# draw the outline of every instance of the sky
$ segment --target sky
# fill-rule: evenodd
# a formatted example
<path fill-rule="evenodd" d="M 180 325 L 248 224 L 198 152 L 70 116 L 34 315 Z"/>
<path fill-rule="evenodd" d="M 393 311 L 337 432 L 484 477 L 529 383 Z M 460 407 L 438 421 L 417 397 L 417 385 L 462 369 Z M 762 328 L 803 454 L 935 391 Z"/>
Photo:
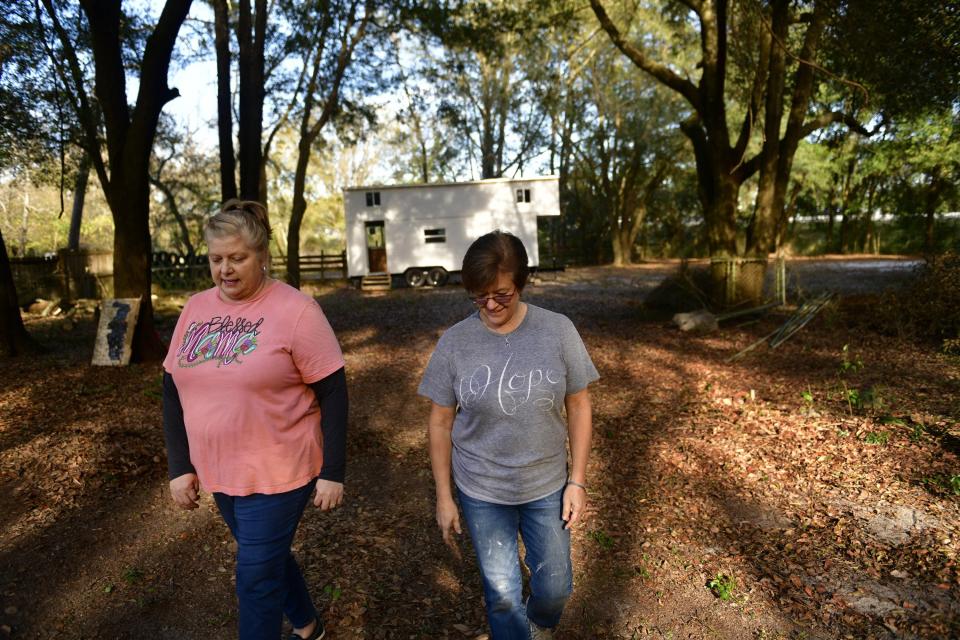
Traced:
<path fill-rule="evenodd" d="M 212 57 L 207 60 L 194 60 L 182 67 L 171 67 L 168 78 L 168 86 L 178 88 L 180 96 L 166 105 L 163 111 L 174 117 L 181 125 L 194 134 L 196 142 L 205 149 L 215 149 L 217 145 L 216 114 L 217 84 L 216 63 Z M 208 4 L 200 2 L 193 2 L 188 20 L 193 21 L 213 22 L 213 15 Z M 193 40 L 195 27 L 185 24 L 181 29 L 181 42 L 186 37 Z M 163 2 L 153 0 L 149 3 L 151 7 L 162 7 Z"/>

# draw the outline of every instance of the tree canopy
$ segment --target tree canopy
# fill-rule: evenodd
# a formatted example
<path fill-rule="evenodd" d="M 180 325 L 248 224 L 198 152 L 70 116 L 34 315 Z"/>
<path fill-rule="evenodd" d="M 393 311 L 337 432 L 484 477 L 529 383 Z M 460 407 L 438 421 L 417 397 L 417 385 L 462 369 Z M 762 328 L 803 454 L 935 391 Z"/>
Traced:
<path fill-rule="evenodd" d="M 627 263 L 649 254 L 763 257 L 792 243 L 810 250 L 879 249 L 879 225 L 899 225 L 898 246 L 927 251 L 944 248 L 954 236 L 936 231 L 957 207 L 957 116 L 960 91 L 960 15 L 947 4 L 919 0 L 856 2 L 840 0 L 591 0 L 589 9 L 575 2 L 477 0 L 370 2 L 170 0 L 162 4 L 40 0 L 14 4 L 0 19 L 0 171 L 9 185 L 27 183 L 59 193 L 59 207 L 18 220 L 2 215 L 8 248 L 42 247 L 19 240 L 47 216 L 60 216 L 89 165 L 112 212 L 118 296 L 148 293 L 150 253 L 157 248 L 202 253 L 199 220 L 232 194 L 264 200 L 281 227 L 276 248 L 296 284 L 298 256 L 305 246 L 327 246 L 343 232 L 303 223 L 308 219 L 338 225 L 339 189 L 363 181 L 444 181 L 551 173 L 560 176 L 562 219 L 543 228 L 545 242 L 579 260 Z M 218 90 L 208 96 L 211 137 L 166 115 L 177 92 L 166 80 L 180 49 L 191 52 L 182 64 L 214 64 Z M 817 242 L 800 241 L 810 233 L 820 234 Z"/>

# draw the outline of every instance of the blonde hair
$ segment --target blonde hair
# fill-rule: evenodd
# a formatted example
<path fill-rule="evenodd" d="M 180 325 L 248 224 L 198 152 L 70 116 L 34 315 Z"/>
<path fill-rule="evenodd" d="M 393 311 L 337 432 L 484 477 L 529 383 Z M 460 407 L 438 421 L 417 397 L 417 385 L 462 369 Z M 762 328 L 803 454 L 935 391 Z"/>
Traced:
<path fill-rule="evenodd" d="M 269 223 L 266 207 L 257 201 L 235 199 L 231 199 L 223 203 L 219 212 L 208 219 L 204 227 L 204 233 L 206 237 L 243 236 L 250 248 L 262 254 L 269 256 L 269 243 L 272 233 Z"/>

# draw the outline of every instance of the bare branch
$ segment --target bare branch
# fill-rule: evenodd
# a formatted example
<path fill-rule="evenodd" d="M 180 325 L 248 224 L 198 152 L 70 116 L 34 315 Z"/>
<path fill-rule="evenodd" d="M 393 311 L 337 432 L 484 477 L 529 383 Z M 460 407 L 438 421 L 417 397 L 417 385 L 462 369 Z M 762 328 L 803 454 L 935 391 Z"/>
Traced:
<path fill-rule="evenodd" d="M 59 18 L 51 0 L 42 0 L 44 7 L 52 22 L 56 33 L 63 49 L 63 54 L 70 76 L 68 77 L 63 65 L 64 61 L 58 61 L 48 46 L 44 36 L 43 42 L 52 63 L 65 87 L 71 95 L 71 101 L 84 132 L 86 151 L 93 163 L 104 190 L 108 189 L 110 181 L 100 149 L 100 137 L 98 133 L 98 117 L 91 105 L 89 97 L 85 89 L 83 75 L 75 49 Z M 38 23 L 42 26 L 39 4 L 35 4 Z"/>
<path fill-rule="evenodd" d="M 841 77 L 822 66 L 811 60 L 806 59 L 791 52 L 784 42 L 777 37 L 773 32 L 771 25 L 761 18 L 761 21 L 769 33 L 774 43 L 779 47 L 783 49 L 786 55 L 798 62 L 799 64 L 806 65 L 841 83 L 846 84 L 861 92 L 864 96 L 865 104 L 869 104 L 869 91 L 865 86 L 855 81 L 846 79 Z M 809 13 L 805 13 L 796 22 L 813 22 L 813 14 Z"/>
<path fill-rule="evenodd" d="M 609 17 L 600 1 L 601 0 L 590 0 L 590 4 L 601 26 L 608 34 L 614 44 L 623 53 L 638 67 L 648 73 L 661 83 L 683 96 L 699 113 L 702 109 L 700 96 L 696 85 L 686 79 L 681 77 L 664 64 L 651 60 L 639 49 L 627 41 Z"/>
<path fill-rule="evenodd" d="M 867 129 L 852 115 L 838 111 L 822 113 L 804 123 L 801 129 L 801 138 L 805 137 L 822 128 L 834 123 L 841 123 L 845 125 L 850 129 L 861 135 L 870 137 L 874 132 Z"/>

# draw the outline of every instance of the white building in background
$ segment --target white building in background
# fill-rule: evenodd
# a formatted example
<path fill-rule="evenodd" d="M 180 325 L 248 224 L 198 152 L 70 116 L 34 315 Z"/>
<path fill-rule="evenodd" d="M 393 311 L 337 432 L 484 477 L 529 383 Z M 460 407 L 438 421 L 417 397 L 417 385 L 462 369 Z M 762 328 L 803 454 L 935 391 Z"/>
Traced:
<path fill-rule="evenodd" d="M 539 265 L 537 217 L 560 215 L 558 180 L 556 176 L 512 179 L 493 179 L 469 182 L 416 185 L 357 187 L 344 189 L 347 267 L 349 278 L 359 278 L 373 274 L 402 275 L 409 286 L 443 285 L 451 272 L 459 272 L 466 249 L 478 237 L 496 229 L 508 231 L 521 239 L 527 250 L 531 268 Z"/>

